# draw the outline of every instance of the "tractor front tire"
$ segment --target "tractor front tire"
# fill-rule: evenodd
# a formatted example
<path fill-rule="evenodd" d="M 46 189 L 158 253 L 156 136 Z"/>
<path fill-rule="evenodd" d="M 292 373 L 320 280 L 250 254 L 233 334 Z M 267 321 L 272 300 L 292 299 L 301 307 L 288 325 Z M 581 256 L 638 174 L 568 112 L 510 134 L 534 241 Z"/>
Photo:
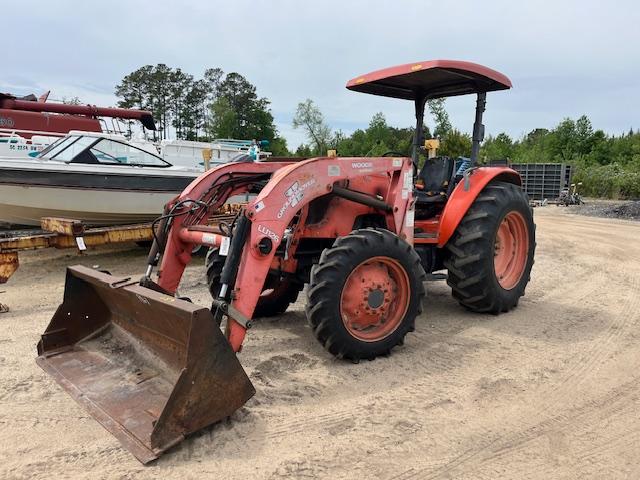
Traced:
<path fill-rule="evenodd" d="M 497 314 L 508 311 L 517 306 L 519 299 L 524 295 L 534 260 L 535 244 L 535 226 L 531 209 L 526 195 L 519 186 L 504 182 L 493 182 L 484 188 L 466 213 L 446 246 L 449 255 L 444 264 L 448 271 L 448 284 L 452 289 L 453 296 L 463 306 L 472 311 Z"/>
<path fill-rule="evenodd" d="M 258 300 L 253 316 L 254 318 L 263 317 L 270 317 L 282 314 L 286 311 L 291 303 L 295 302 L 304 285 L 290 277 L 278 278 L 271 276 L 267 279 L 262 293 Z M 216 299 L 220 289 L 220 285 L 219 281 L 226 257 L 220 255 L 217 248 L 210 248 L 207 254 L 205 263 L 208 288 L 212 297 Z"/>
<path fill-rule="evenodd" d="M 337 357 L 358 361 L 388 354 L 392 348 L 403 343 L 406 334 L 414 330 L 415 319 L 422 311 L 422 300 L 425 294 L 423 283 L 426 278 L 419 256 L 412 246 L 391 232 L 383 229 L 366 228 L 353 231 L 348 235 L 337 238 L 332 247 L 324 250 L 317 265 L 313 267 L 307 297 L 306 315 L 316 337 L 326 350 Z"/>

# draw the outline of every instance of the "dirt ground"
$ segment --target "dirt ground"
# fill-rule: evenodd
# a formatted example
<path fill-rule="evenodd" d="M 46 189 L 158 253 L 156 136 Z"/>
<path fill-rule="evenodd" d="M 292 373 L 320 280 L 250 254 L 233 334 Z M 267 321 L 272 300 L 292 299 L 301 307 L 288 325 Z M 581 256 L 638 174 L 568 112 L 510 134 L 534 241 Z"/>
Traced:
<path fill-rule="evenodd" d="M 318 345 L 305 321 L 301 302 L 280 318 L 259 321 L 249 334 L 240 359 L 258 390 L 256 396 L 230 419 L 191 437 L 148 467 L 142 465 L 35 365 L 35 345 L 62 296 L 65 265 L 78 263 L 105 268 L 118 275 L 143 271 L 145 256 L 141 250 L 103 250 L 81 257 L 65 252 L 39 252 L 23 256 L 23 264 L 0 296 L 13 310 L 0 316 L 0 479 L 64 478 L 198 478 L 251 479 L 304 478 L 459 479 L 640 478 L 640 223 L 578 216 L 556 207 L 536 208 L 538 248 L 532 281 L 518 309 L 502 316 L 469 314 L 454 302 L 444 281 L 429 283 L 424 315 L 418 319 L 416 332 L 389 357 L 355 365 L 334 359 Z M 198 303 L 208 304 L 201 263 L 189 269 L 181 291 Z"/>

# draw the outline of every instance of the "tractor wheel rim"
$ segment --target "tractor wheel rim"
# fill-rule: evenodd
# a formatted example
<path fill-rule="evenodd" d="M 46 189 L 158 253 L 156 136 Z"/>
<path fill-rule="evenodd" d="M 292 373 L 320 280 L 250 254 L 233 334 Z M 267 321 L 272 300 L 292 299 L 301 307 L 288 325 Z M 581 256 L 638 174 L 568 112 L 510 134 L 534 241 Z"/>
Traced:
<path fill-rule="evenodd" d="M 349 334 L 361 341 L 372 342 L 383 340 L 396 330 L 401 323 L 407 311 L 410 298 L 410 287 L 408 275 L 402 266 L 395 260 L 388 257 L 378 256 L 366 260 L 356 266 L 347 278 L 342 291 L 340 302 L 340 313 L 345 327 Z"/>
<path fill-rule="evenodd" d="M 501 287 L 506 290 L 511 290 L 518 284 L 522 277 L 527 263 L 529 246 L 529 234 L 526 222 L 522 214 L 518 212 L 512 211 L 505 216 L 500 225 L 497 232 L 495 242 L 494 267 L 496 278 Z"/>

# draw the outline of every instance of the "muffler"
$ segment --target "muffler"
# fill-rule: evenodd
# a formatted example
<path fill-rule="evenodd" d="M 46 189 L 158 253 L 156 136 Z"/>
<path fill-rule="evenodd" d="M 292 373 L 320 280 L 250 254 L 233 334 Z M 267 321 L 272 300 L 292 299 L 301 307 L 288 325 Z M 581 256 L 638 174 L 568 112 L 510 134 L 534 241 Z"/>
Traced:
<path fill-rule="evenodd" d="M 252 397 L 255 390 L 232 349 L 208 309 L 141 286 L 129 278 L 120 278 L 81 266 L 67 268 L 64 298 L 38 344 L 37 363 L 141 462 L 148 463 L 182 440 L 189 434 L 229 416 Z"/>

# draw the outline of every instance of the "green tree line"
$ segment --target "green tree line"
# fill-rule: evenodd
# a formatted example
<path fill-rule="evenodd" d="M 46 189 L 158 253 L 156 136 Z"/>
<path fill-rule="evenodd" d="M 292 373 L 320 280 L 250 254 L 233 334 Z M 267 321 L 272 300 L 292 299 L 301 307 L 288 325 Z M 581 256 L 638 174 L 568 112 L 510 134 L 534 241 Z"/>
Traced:
<path fill-rule="evenodd" d="M 215 138 L 227 138 L 269 140 L 270 150 L 276 155 L 287 155 L 288 151 L 285 139 L 279 136 L 270 109 L 269 99 L 257 96 L 256 87 L 236 71 L 226 74 L 220 68 L 212 68 L 205 70 L 203 77 L 198 79 L 178 68 L 173 68 L 163 64 L 157 65 L 146 65 L 126 75 L 116 87 L 115 92 L 120 99 L 118 105 L 124 108 L 138 108 L 151 111 L 157 123 L 158 129 L 156 135 L 161 139 L 169 138 L 174 132 L 177 139 L 206 141 Z"/>
<path fill-rule="evenodd" d="M 574 166 L 574 182 L 582 182 L 581 192 L 589 196 L 615 198 L 640 198 L 640 132 L 631 130 L 627 133 L 619 135 L 608 135 L 603 130 L 594 130 L 589 118 L 583 115 L 576 120 L 565 118 L 553 130 L 537 128 L 517 140 L 504 133 L 487 137 L 481 147 L 480 162 L 487 164 L 495 160 L 509 160 L 513 163 L 564 163 Z M 347 136 L 340 131 L 332 132 L 326 123 L 321 113 L 310 99 L 299 104 L 293 123 L 294 128 L 303 128 L 309 141 L 297 148 L 295 155 L 308 156 L 323 154 L 329 148 L 335 148 L 342 156 L 373 156 L 391 152 L 410 155 L 413 127 L 397 128 L 388 125 L 383 113 L 375 113 L 366 129 L 359 129 Z M 435 137 L 441 140 L 439 154 L 452 157 L 469 156 L 471 151 L 471 135 L 452 127 L 442 99 L 428 103 L 432 130 L 425 126 L 425 138 Z"/>
<path fill-rule="evenodd" d="M 367 128 L 355 130 L 352 134 L 347 136 L 340 130 L 333 132 L 324 119 L 323 115 L 312 100 L 308 99 L 299 104 L 293 120 L 293 127 L 303 129 L 309 143 L 302 143 L 293 154 L 300 156 L 322 155 L 329 149 L 336 149 L 340 156 L 378 156 L 388 152 L 393 152 L 403 155 L 410 155 L 414 129 L 413 126 L 402 128 L 389 126 L 384 115 L 381 111 L 373 116 Z M 442 139 L 439 154 L 453 157 L 468 156 L 471 150 L 471 136 L 452 127 L 443 98 L 427 102 L 433 130 L 426 124 L 424 130 L 425 139 L 434 137 Z"/>
<path fill-rule="evenodd" d="M 294 155 L 304 157 L 323 155 L 330 149 L 336 149 L 341 156 L 375 156 L 390 152 L 409 156 L 412 142 L 413 126 L 401 128 L 389 126 L 383 113 L 375 113 L 367 126 L 348 135 L 340 130 L 333 131 L 318 108 L 310 98 L 299 104 L 293 119 L 293 127 L 304 131 L 307 140 L 293 152 L 289 151 L 285 140 L 277 133 L 268 98 L 258 96 L 255 86 L 239 73 L 233 72 L 227 74 L 218 68 L 206 69 L 202 78 L 196 78 L 180 69 L 160 64 L 144 66 L 125 76 L 115 89 L 121 107 L 151 110 L 159 126 L 157 134 L 161 140 L 173 133 L 178 139 L 203 140 L 226 138 L 269 140 L 272 153 L 277 156 Z M 566 117 L 553 129 L 537 128 L 520 138 L 513 138 L 504 133 L 486 137 L 480 152 L 480 162 L 509 159 L 512 163 L 566 163 L 574 166 L 574 180 L 582 183 L 582 193 L 592 196 L 616 198 L 640 198 L 640 132 L 631 130 L 623 135 L 610 135 L 595 129 L 585 115 L 575 120 Z M 429 100 L 424 138 L 440 138 L 439 154 L 452 157 L 469 156 L 471 151 L 471 135 L 453 127 L 445 107 L 445 99 Z"/>
<path fill-rule="evenodd" d="M 481 151 L 481 157 L 490 160 L 504 158 L 509 158 L 515 163 L 564 163 L 574 166 L 573 182 L 582 182 L 581 192 L 589 196 L 615 198 L 640 198 L 640 132 L 631 129 L 626 133 L 619 135 L 609 135 L 601 130 L 594 130 L 589 119 L 584 115 L 575 120 L 567 118 L 563 120 L 553 129 L 535 129 L 520 139 L 514 140 L 504 133 L 486 138 Z"/>

